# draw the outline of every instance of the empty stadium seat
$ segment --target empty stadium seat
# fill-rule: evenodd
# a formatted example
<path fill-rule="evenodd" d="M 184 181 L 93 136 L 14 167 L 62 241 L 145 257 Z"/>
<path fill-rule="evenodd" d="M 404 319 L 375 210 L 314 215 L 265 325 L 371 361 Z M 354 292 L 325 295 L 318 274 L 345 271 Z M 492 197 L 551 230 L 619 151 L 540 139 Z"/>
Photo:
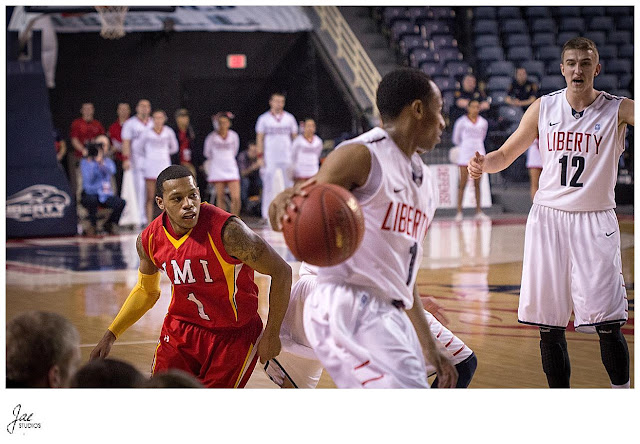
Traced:
<path fill-rule="evenodd" d="M 631 32 L 626 30 L 614 30 L 609 32 L 607 36 L 607 43 L 612 44 L 625 45 L 623 44 L 634 43 L 631 36 Z"/>
<path fill-rule="evenodd" d="M 512 76 L 502 76 L 492 75 L 489 79 L 486 86 L 487 91 L 491 92 L 494 91 L 508 91 L 512 83 Z"/>
<path fill-rule="evenodd" d="M 557 36 L 557 45 L 561 46 L 569 40 L 575 37 L 581 36 L 577 32 L 573 31 L 562 31 L 564 32 L 559 32 Z"/>
<path fill-rule="evenodd" d="M 507 105 L 499 107 L 498 114 L 499 119 L 503 122 L 512 123 L 519 123 L 521 120 L 523 115 L 523 111 L 521 107 L 517 106 L 508 106 Z"/>
<path fill-rule="evenodd" d="M 625 44 L 618 46 L 618 52 L 617 56 L 621 58 L 624 58 L 633 59 L 634 55 L 634 47 L 632 43 L 627 43 L 629 44 Z"/>
<path fill-rule="evenodd" d="M 496 19 L 497 16 L 496 11 L 496 7 L 490 6 L 484 6 L 480 7 L 475 7 L 473 10 L 473 15 L 474 19 Z"/>
<path fill-rule="evenodd" d="M 498 34 L 498 24 L 497 20 L 483 19 L 475 21 L 473 28 L 475 35 L 491 34 Z"/>
<path fill-rule="evenodd" d="M 633 31 L 634 27 L 634 19 L 633 15 L 626 15 L 617 18 L 615 24 L 617 30 L 624 30 Z"/>
<path fill-rule="evenodd" d="M 474 46 L 478 48 L 485 46 L 500 46 L 500 41 L 498 35 L 494 34 L 482 34 L 475 37 Z"/>
<path fill-rule="evenodd" d="M 432 15 L 427 7 L 408 7 L 406 11 L 406 17 L 410 19 L 414 24 L 422 20 L 426 20 L 432 18 Z"/>
<path fill-rule="evenodd" d="M 579 33 L 583 33 L 585 29 L 585 22 L 583 18 L 579 17 L 564 17 L 560 19 L 558 28 L 559 32 L 568 31 L 574 31 Z"/>
<path fill-rule="evenodd" d="M 590 19 L 589 25 L 589 30 L 600 31 L 609 31 L 614 29 L 614 25 L 613 18 L 608 16 L 595 16 Z"/>
<path fill-rule="evenodd" d="M 533 54 L 532 50 L 530 46 L 514 46 L 507 49 L 507 59 L 517 62 L 522 61 L 529 60 L 533 58 Z"/>
<path fill-rule="evenodd" d="M 494 61 L 490 63 L 487 68 L 486 73 L 491 76 L 513 76 L 515 71 L 515 64 L 511 61 L 502 61 Z"/>
<path fill-rule="evenodd" d="M 527 25 L 524 19 L 506 19 L 500 22 L 500 29 L 503 34 L 518 34 L 527 33 L 528 31 Z"/>
<path fill-rule="evenodd" d="M 399 20 L 403 20 L 408 18 L 406 8 L 402 7 L 385 7 L 383 13 L 383 17 L 385 24 L 389 27 L 391 27 L 395 21 Z"/>
<path fill-rule="evenodd" d="M 555 33 L 547 32 L 542 33 L 533 33 L 532 38 L 531 45 L 535 48 L 542 46 L 556 45 L 556 37 Z"/>
<path fill-rule="evenodd" d="M 576 6 L 560 6 L 552 8 L 553 14 L 557 17 L 579 17 L 581 14 L 580 7 Z"/>
<path fill-rule="evenodd" d="M 541 94 L 547 94 L 554 91 L 562 89 L 566 87 L 566 81 L 562 75 L 546 75 L 541 78 L 540 89 Z"/>
<path fill-rule="evenodd" d="M 433 15 L 433 18 L 440 21 L 442 20 L 451 21 L 455 18 L 455 12 L 452 8 L 448 7 L 430 7 L 430 10 Z"/>
<path fill-rule="evenodd" d="M 609 91 L 614 89 L 618 89 L 618 77 L 614 74 L 599 74 L 594 80 L 594 88 L 600 90 Z"/>
<path fill-rule="evenodd" d="M 603 65 L 603 72 L 610 74 L 616 74 L 618 75 L 632 73 L 632 65 L 630 60 L 624 59 L 612 59 L 607 61 Z"/>
<path fill-rule="evenodd" d="M 395 21 L 391 27 L 391 34 L 393 40 L 398 41 L 402 38 L 403 35 L 408 34 L 417 34 L 417 30 L 415 26 L 410 21 L 405 19 L 406 20 L 399 20 Z"/>
<path fill-rule="evenodd" d="M 492 91 L 489 95 L 489 96 L 491 100 L 491 106 L 493 107 L 506 105 L 505 100 L 507 96 L 507 92 L 502 90 L 495 90 L 497 91 Z"/>
<path fill-rule="evenodd" d="M 549 32 L 556 33 L 556 26 L 555 21 L 551 18 L 536 18 L 533 22 L 530 28 L 532 32 L 538 33 L 539 32 Z"/>
<path fill-rule="evenodd" d="M 550 46 L 542 47 L 538 48 L 537 59 L 545 62 L 545 64 L 550 61 L 554 61 L 555 62 L 560 63 L 561 53 L 561 47 L 556 45 L 557 46 Z"/>
<path fill-rule="evenodd" d="M 472 71 L 470 66 L 467 62 L 461 61 L 447 61 L 446 64 L 446 70 L 449 75 L 456 78 L 460 78 L 466 74 Z"/>
<path fill-rule="evenodd" d="M 492 46 L 485 47 L 479 48 L 476 55 L 478 60 L 483 61 L 488 63 L 489 62 L 497 60 L 504 60 L 504 53 L 502 47 Z"/>
<path fill-rule="evenodd" d="M 442 48 L 437 50 L 437 52 L 439 55 L 440 59 L 444 62 L 452 61 L 457 60 L 462 60 L 463 58 L 461 52 L 456 48 Z"/>
<path fill-rule="evenodd" d="M 450 26 L 442 21 L 430 20 L 419 25 L 419 29 L 421 34 L 425 39 L 429 39 L 432 35 L 437 34 L 447 34 L 451 33 Z"/>
<path fill-rule="evenodd" d="M 597 47 L 599 54 L 601 62 L 604 60 L 608 60 L 617 58 L 618 56 L 618 46 L 614 45 L 601 45 Z"/>
<path fill-rule="evenodd" d="M 414 48 L 425 48 L 426 44 L 425 40 L 419 35 L 413 34 L 407 34 L 402 37 L 399 44 L 400 49 L 403 55 L 408 55 Z"/>
<path fill-rule="evenodd" d="M 618 83 L 620 88 L 629 89 L 633 87 L 632 83 L 633 81 L 633 75 L 632 73 L 628 73 L 626 74 L 622 74 L 619 78 L 619 79 Z"/>
<path fill-rule="evenodd" d="M 415 48 L 410 54 L 409 58 L 411 66 L 417 68 L 421 66 L 425 62 L 431 63 L 440 61 L 439 55 L 433 51 L 427 48 Z"/>
<path fill-rule="evenodd" d="M 458 46 L 456 39 L 452 35 L 448 34 L 432 34 L 430 40 L 431 44 L 433 48 L 437 50 L 443 48 L 450 48 L 454 47 L 454 48 Z"/>
<path fill-rule="evenodd" d="M 531 46 L 531 40 L 528 34 L 509 34 L 505 36 L 505 43 L 507 47 L 518 46 Z"/>
<path fill-rule="evenodd" d="M 457 82 L 452 77 L 446 76 L 439 76 L 431 78 L 441 91 L 452 91 L 456 90 L 457 86 Z"/>
<path fill-rule="evenodd" d="M 455 101 L 455 95 L 454 91 L 446 91 L 442 93 L 443 105 L 443 113 L 448 114 L 448 111 L 454 103 Z"/>
<path fill-rule="evenodd" d="M 544 62 L 537 60 L 530 60 L 526 61 L 522 61 L 519 65 L 526 69 L 527 73 L 531 75 L 535 75 L 537 78 L 539 83 L 541 79 L 545 74 L 545 66 Z"/>
<path fill-rule="evenodd" d="M 536 18 L 540 18 L 551 17 L 551 11 L 549 7 L 545 6 L 529 6 L 525 7 L 525 11 L 524 16 L 531 19 Z"/>
<path fill-rule="evenodd" d="M 606 15 L 610 16 L 614 16 L 618 17 L 623 16 L 633 16 L 633 7 L 627 6 L 610 6 L 606 7 Z"/>
<path fill-rule="evenodd" d="M 604 31 L 596 31 L 588 30 L 584 35 L 584 37 L 586 37 L 592 40 L 596 45 L 598 47 L 602 46 L 606 44 L 606 35 Z"/>
<path fill-rule="evenodd" d="M 581 15 L 584 17 L 590 17 L 603 16 L 606 14 L 605 9 L 605 7 L 599 6 L 585 6 L 581 8 Z"/>
<path fill-rule="evenodd" d="M 446 75 L 445 65 L 442 63 L 425 62 L 420 65 L 420 70 L 421 70 L 430 76 L 433 77 Z"/>
<path fill-rule="evenodd" d="M 633 97 L 630 91 L 625 89 L 617 89 L 610 92 L 612 94 L 621 97 L 626 97 L 632 99 Z"/>
<path fill-rule="evenodd" d="M 522 18 L 521 12 L 519 7 L 513 6 L 502 6 L 497 8 L 497 17 L 501 20 L 514 18 L 518 19 Z"/>

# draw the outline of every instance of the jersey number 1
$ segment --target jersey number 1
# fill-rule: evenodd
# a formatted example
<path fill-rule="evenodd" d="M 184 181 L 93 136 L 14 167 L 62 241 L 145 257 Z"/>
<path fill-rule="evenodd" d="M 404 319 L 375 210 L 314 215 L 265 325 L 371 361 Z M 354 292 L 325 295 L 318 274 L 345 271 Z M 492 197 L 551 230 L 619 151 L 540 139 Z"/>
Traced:
<path fill-rule="evenodd" d="M 569 186 L 574 187 L 583 187 L 583 183 L 577 182 L 584 169 L 585 165 L 585 158 L 581 156 L 573 156 L 572 158 L 571 165 L 578 168 L 571 179 Z M 561 172 L 561 186 L 567 186 L 568 156 L 563 156 L 559 161 L 562 167 Z"/>
<path fill-rule="evenodd" d="M 409 250 L 411 257 L 409 267 L 409 271 L 408 278 L 406 284 L 407 285 L 409 285 L 411 281 L 413 273 L 413 270 L 418 250 L 418 246 L 415 242 L 412 247 Z"/>
<path fill-rule="evenodd" d="M 209 321 L 210 317 L 204 312 L 204 308 L 202 303 L 197 299 L 193 293 L 189 293 L 188 298 L 188 300 L 193 302 L 197 305 L 198 311 L 199 316 L 203 319 Z"/>

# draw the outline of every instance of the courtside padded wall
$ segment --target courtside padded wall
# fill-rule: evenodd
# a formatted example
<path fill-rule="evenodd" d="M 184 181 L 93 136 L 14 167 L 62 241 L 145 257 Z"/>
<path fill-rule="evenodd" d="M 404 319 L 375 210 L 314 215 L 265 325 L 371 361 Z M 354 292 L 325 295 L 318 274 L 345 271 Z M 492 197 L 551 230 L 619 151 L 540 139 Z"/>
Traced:
<path fill-rule="evenodd" d="M 7 183 L 6 224 L 8 238 L 17 238 L 41 236 L 64 236 L 76 234 L 77 222 L 75 196 L 71 195 L 68 181 L 56 158 L 52 128 L 52 120 L 43 70 L 37 54 L 29 62 L 17 62 L 15 51 L 8 51 L 6 84 L 7 134 Z M 17 33 L 7 33 L 7 45 L 17 40 Z M 39 34 L 34 32 L 34 39 L 40 40 Z"/>
<path fill-rule="evenodd" d="M 54 124 L 67 137 L 71 121 L 78 116 L 82 101 L 94 102 L 96 111 L 95 116 L 106 127 L 115 121 L 117 101 L 126 101 L 134 107 L 139 98 L 149 98 L 153 109 L 161 108 L 167 111 L 170 125 L 174 123 L 173 114 L 178 107 L 188 107 L 197 138 L 197 150 L 194 161 L 199 164 L 203 140 L 212 129 L 211 114 L 227 109 L 236 115 L 232 128 L 239 133 L 242 150 L 250 139 L 255 139 L 255 123 L 259 115 L 267 110 L 270 93 L 279 90 L 287 93 L 286 107 L 299 121 L 309 115 L 321 121 L 318 130 L 320 137 L 329 138 L 351 129 L 351 113 L 316 56 L 308 33 L 222 32 L 138 32 L 128 34 L 121 39 L 112 41 L 101 38 L 98 33 L 58 34 L 59 47 L 55 89 L 51 93 Z M 226 67 L 227 54 L 247 54 L 247 69 L 233 70 Z"/>

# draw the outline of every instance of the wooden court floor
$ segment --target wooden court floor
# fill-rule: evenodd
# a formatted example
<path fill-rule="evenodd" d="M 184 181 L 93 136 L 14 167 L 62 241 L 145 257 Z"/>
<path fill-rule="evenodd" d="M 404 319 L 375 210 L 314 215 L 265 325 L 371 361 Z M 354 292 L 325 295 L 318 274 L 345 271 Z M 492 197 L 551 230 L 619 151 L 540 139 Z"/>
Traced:
<path fill-rule="evenodd" d="M 536 328 L 517 324 L 517 311 L 522 262 L 525 216 L 480 223 L 470 220 L 457 224 L 448 219 L 436 219 L 430 228 L 425 245 L 424 256 L 417 282 L 421 295 L 433 296 L 444 308 L 448 320 L 447 327 L 476 352 L 478 367 L 470 388 L 522 388 L 547 387 L 539 356 L 539 336 Z M 58 312 L 69 318 L 80 330 L 83 360 L 87 360 L 90 352 L 118 311 L 137 279 L 136 233 L 92 238 L 36 239 L 7 242 L 6 315 L 7 321 L 22 311 L 36 309 Z M 121 336 L 112 349 L 111 356 L 128 361 L 145 374 L 149 373 L 161 326 L 170 298 L 170 281 L 163 275 L 161 300 L 142 319 Z M 597 336 L 578 333 L 569 326 L 567 336 L 572 372 L 572 388 L 609 388 L 609 380 L 601 362 Z M 632 218 L 622 216 L 620 222 L 624 276 L 629 298 L 629 321 L 623 328 L 631 356 L 631 386 L 635 386 L 634 373 L 634 227 Z M 264 228 L 255 228 L 292 266 L 296 281 L 299 264 L 288 251 L 281 235 Z M 247 386 L 253 388 L 276 388 L 258 365 Z M 265 317 L 268 309 L 266 299 L 269 281 L 266 276 L 256 275 L 256 281 L 260 289 L 260 315 Z M 318 387 L 336 387 L 324 371 Z"/>

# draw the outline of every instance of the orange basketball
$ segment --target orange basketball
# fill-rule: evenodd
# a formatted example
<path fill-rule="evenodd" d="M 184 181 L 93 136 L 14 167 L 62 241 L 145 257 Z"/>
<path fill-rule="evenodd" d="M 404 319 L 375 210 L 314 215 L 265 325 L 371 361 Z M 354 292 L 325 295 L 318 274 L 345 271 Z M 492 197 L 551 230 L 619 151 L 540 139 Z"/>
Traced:
<path fill-rule="evenodd" d="M 308 193 L 306 197 L 294 196 L 293 201 L 297 208 L 295 212 L 287 208 L 287 213 L 290 217 L 290 221 L 283 221 L 283 232 L 286 244 L 297 259 L 318 266 L 329 266 L 341 263 L 353 255 L 361 243 L 364 233 L 364 220 L 362 211 L 355 197 L 347 190 L 340 186 L 332 184 L 315 184 L 305 188 Z"/>

